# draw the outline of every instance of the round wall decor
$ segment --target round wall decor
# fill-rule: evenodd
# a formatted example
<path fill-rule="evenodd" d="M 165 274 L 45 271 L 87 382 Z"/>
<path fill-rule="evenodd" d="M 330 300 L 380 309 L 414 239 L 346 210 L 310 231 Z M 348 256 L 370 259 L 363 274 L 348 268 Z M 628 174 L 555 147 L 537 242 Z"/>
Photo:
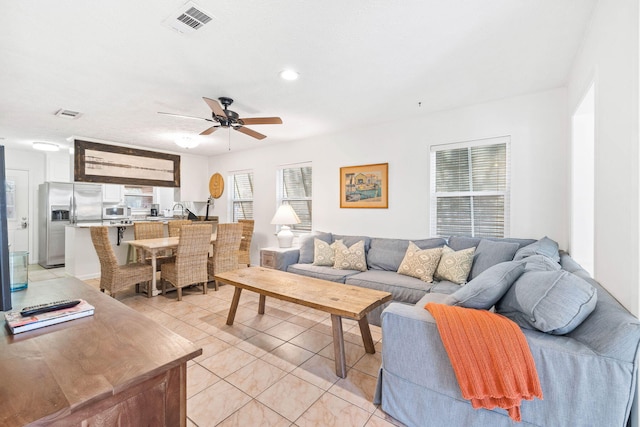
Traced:
<path fill-rule="evenodd" d="M 224 180 L 221 174 L 216 173 L 211 176 L 209 183 L 209 189 L 211 197 L 216 199 L 220 197 L 223 193 L 224 189 Z"/>

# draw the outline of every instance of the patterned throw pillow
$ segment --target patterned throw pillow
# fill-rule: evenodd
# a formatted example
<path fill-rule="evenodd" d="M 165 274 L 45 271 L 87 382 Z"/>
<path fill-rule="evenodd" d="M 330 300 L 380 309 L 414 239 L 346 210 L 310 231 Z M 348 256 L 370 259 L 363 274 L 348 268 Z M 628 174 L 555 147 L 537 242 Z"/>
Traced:
<path fill-rule="evenodd" d="M 314 241 L 314 260 L 312 265 L 319 266 L 333 266 L 335 262 L 334 244 L 330 244 L 322 240 L 315 238 Z"/>
<path fill-rule="evenodd" d="M 364 241 L 362 240 L 347 248 L 342 240 L 338 240 L 332 244 L 335 245 L 335 258 L 334 269 L 367 271 L 367 266 L 366 262 Z"/>
<path fill-rule="evenodd" d="M 433 275 L 438 265 L 442 252 L 442 247 L 422 250 L 414 242 L 410 242 L 403 260 L 398 268 L 397 273 L 417 278 L 429 283 L 433 282 Z"/>
<path fill-rule="evenodd" d="M 465 284 L 472 266 L 475 247 L 470 248 L 458 251 L 454 251 L 446 245 L 443 249 L 441 257 L 434 277 L 440 280 L 447 280 L 459 284 Z"/>

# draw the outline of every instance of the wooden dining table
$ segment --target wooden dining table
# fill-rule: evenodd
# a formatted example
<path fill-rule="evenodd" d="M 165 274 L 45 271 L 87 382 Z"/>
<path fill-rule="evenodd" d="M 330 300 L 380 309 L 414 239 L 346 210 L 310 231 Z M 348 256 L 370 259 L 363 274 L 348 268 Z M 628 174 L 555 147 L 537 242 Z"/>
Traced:
<path fill-rule="evenodd" d="M 156 288 L 157 281 L 155 272 L 157 267 L 157 254 L 165 250 L 177 248 L 179 243 L 179 237 L 175 236 L 176 237 L 167 237 L 147 239 L 143 239 L 124 241 L 137 250 L 141 250 L 150 254 L 151 258 L 152 271 L 154 271 L 152 278 L 151 288 L 147 295 L 148 297 L 155 296 L 162 292 Z M 211 234 L 211 244 L 215 243 L 217 234 L 216 232 Z"/>

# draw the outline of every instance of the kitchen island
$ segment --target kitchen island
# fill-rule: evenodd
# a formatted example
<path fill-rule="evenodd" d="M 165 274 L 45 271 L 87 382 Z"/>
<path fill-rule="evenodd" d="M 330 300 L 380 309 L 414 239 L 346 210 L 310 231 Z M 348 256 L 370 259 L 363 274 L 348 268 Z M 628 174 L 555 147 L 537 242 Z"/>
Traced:
<path fill-rule="evenodd" d="M 82 280 L 100 277 L 100 263 L 91 239 L 90 226 L 100 226 L 104 225 L 109 227 L 109 237 L 119 264 L 124 264 L 128 262 L 129 246 L 123 241 L 130 240 L 134 240 L 133 224 L 109 224 L 100 222 L 96 223 L 84 223 L 65 226 L 65 273 Z M 118 246 L 118 228 L 122 228 L 123 232 Z"/>

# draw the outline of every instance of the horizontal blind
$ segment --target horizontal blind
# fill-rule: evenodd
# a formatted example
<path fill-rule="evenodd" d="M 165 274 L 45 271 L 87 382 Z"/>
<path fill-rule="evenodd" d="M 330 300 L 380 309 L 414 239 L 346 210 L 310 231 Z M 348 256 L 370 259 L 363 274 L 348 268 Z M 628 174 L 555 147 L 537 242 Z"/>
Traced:
<path fill-rule="evenodd" d="M 291 205 L 301 221 L 301 224 L 292 224 L 291 228 L 296 231 L 307 232 L 311 231 L 312 227 L 312 167 L 308 165 L 297 165 L 294 167 L 288 166 L 280 170 L 279 188 L 280 202 Z"/>
<path fill-rule="evenodd" d="M 232 201 L 231 205 L 232 209 L 231 216 L 233 222 L 237 222 L 240 219 L 253 219 L 253 172 L 247 171 L 249 172 L 239 172 L 232 175 L 230 180 L 232 184 Z"/>
<path fill-rule="evenodd" d="M 453 144 L 451 149 L 447 145 L 432 147 L 431 161 L 431 234 L 439 236 L 464 235 L 480 237 L 504 237 L 508 235 L 509 225 L 509 138 L 502 137 L 487 140 L 473 141 L 461 144 Z"/>

